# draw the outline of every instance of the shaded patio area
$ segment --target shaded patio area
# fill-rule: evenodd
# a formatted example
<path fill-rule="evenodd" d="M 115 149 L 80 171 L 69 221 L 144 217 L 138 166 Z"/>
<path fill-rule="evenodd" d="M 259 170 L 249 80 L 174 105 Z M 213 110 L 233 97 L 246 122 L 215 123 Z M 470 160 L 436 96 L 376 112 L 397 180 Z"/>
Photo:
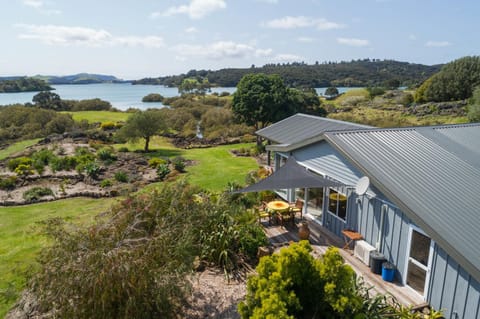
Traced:
<path fill-rule="evenodd" d="M 401 303 L 408 306 L 412 305 L 413 307 L 426 305 L 424 299 L 410 287 L 404 286 L 397 282 L 385 282 L 382 277 L 371 272 L 370 267 L 366 265 L 359 259 L 353 255 L 353 251 L 342 249 L 345 244 L 343 240 L 335 235 L 315 221 L 306 216 L 303 221 L 307 221 L 311 232 L 309 240 L 314 252 L 315 256 L 323 255 L 329 246 L 333 246 L 338 247 L 340 252 L 346 263 L 350 265 L 359 276 L 363 277 L 365 283 L 368 287 L 372 286 L 375 291 L 382 294 L 389 294 L 393 296 Z M 299 219 L 297 219 L 295 225 L 290 224 L 286 226 L 274 225 L 269 225 L 267 221 L 261 223 L 272 245 L 277 246 L 288 245 L 289 241 L 299 242 L 298 231 L 298 225 Z"/>

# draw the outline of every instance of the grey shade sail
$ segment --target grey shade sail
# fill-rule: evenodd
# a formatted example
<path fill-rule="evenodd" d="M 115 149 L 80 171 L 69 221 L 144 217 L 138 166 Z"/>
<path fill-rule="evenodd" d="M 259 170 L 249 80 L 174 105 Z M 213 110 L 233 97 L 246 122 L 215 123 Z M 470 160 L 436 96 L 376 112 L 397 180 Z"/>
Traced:
<path fill-rule="evenodd" d="M 290 157 L 285 164 L 271 175 L 261 180 L 257 183 L 236 191 L 235 193 L 253 192 L 265 190 L 283 189 L 302 188 L 340 187 L 345 185 L 344 184 L 331 180 L 325 178 L 308 171 L 305 167 L 299 165 L 293 157 Z"/>

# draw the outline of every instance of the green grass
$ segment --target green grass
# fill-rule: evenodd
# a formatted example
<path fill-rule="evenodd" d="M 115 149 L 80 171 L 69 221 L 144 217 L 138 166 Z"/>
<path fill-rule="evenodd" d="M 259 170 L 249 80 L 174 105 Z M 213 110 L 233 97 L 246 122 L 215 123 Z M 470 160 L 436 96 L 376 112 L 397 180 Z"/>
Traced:
<path fill-rule="evenodd" d="M 77 112 L 61 112 L 71 114 L 74 120 L 77 121 L 86 120 L 91 123 L 101 122 L 109 122 L 107 121 L 116 122 L 124 122 L 132 113 L 121 112 L 103 111 L 81 111 Z"/>
<path fill-rule="evenodd" d="M 37 143 L 40 139 L 33 139 L 29 140 L 26 140 L 19 142 L 13 144 L 4 149 L 0 150 L 0 160 L 2 160 L 18 152 L 22 151 L 27 147 L 31 146 Z"/>
<path fill-rule="evenodd" d="M 155 137 L 150 143 L 150 147 L 151 152 L 146 155 L 149 157 L 171 157 L 181 156 L 186 159 L 194 161 L 194 165 L 186 168 L 187 173 L 186 177 L 189 182 L 193 184 L 198 185 L 205 189 L 213 191 L 219 191 L 225 189 L 228 182 L 236 182 L 244 184 L 246 174 L 250 171 L 258 168 L 258 165 L 254 159 L 250 157 L 236 157 L 228 151 L 233 149 L 253 147 L 254 143 L 225 145 L 211 148 L 187 149 L 180 149 L 173 146 L 165 138 Z M 144 144 L 143 139 L 135 143 L 117 144 L 114 148 L 127 147 L 130 151 L 143 150 Z M 149 187 L 156 187 L 155 184 Z"/>
<path fill-rule="evenodd" d="M 190 183 L 212 191 L 217 191 L 224 190 L 229 182 L 236 182 L 241 184 L 245 184 L 246 173 L 259 168 L 257 163 L 252 157 L 236 157 L 231 154 L 229 150 L 245 147 L 253 146 L 255 144 L 252 143 L 248 144 L 240 144 L 226 145 L 213 148 L 193 149 L 188 150 L 184 156 L 186 158 L 194 161 L 196 165 L 187 167 L 187 178 Z"/>
<path fill-rule="evenodd" d="M 17 292 L 21 290 L 25 284 L 27 272 L 35 265 L 34 261 L 36 256 L 41 248 L 47 245 L 46 238 L 40 235 L 37 228 L 35 227 L 37 222 L 53 217 L 60 217 L 65 219 L 70 222 L 78 224 L 85 224 L 92 223 L 96 215 L 107 210 L 115 200 L 113 199 L 98 199 L 76 198 L 44 203 L 34 204 L 25 206 L 9 207 L 0 207 L 0 291 L 6 289 L 9 285 L 13 285 L 13 292 Z M 3 318 L 8 310 L 13 304 L 15 300 L 10 300 L 7 304 L 0 303 L 0 318 Z"/>

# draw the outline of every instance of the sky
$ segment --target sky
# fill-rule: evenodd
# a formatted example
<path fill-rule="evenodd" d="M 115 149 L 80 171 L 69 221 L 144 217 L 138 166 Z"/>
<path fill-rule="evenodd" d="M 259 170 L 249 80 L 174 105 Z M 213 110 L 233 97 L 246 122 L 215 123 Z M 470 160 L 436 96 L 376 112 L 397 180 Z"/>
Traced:
<path fill-rule="evenodd" d="M 448 62 L 467 55 L 480 55 L 480 1 L 474 0 L 167 0 L 0 0 L 0 76 L 27 75 L 66 75 L 84 72 L 113 75 L 126 80 L 186 73 L 192 69 L 204 69 L 217 70 L 222 68 L 260 66 L 269 63 L 343 61 L 369 58 L 394 60 L 431 65 Z"/>

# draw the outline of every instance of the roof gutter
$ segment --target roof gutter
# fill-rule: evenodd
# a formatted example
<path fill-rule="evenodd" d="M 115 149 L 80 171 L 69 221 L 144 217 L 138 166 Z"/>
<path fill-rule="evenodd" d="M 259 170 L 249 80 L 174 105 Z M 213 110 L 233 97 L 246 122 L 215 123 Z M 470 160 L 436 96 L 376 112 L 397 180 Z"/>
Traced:
<path fill-rule="evenodd" d="M 268 145 L 267 144 L 266 149 L 271 151 L 288 152 L 298 149 L 323 140 L 325 139 L 324 134 L 325 133 L 322 133 L 318 135 L 295 143 L 289 144 L 282 144 Z"/>

